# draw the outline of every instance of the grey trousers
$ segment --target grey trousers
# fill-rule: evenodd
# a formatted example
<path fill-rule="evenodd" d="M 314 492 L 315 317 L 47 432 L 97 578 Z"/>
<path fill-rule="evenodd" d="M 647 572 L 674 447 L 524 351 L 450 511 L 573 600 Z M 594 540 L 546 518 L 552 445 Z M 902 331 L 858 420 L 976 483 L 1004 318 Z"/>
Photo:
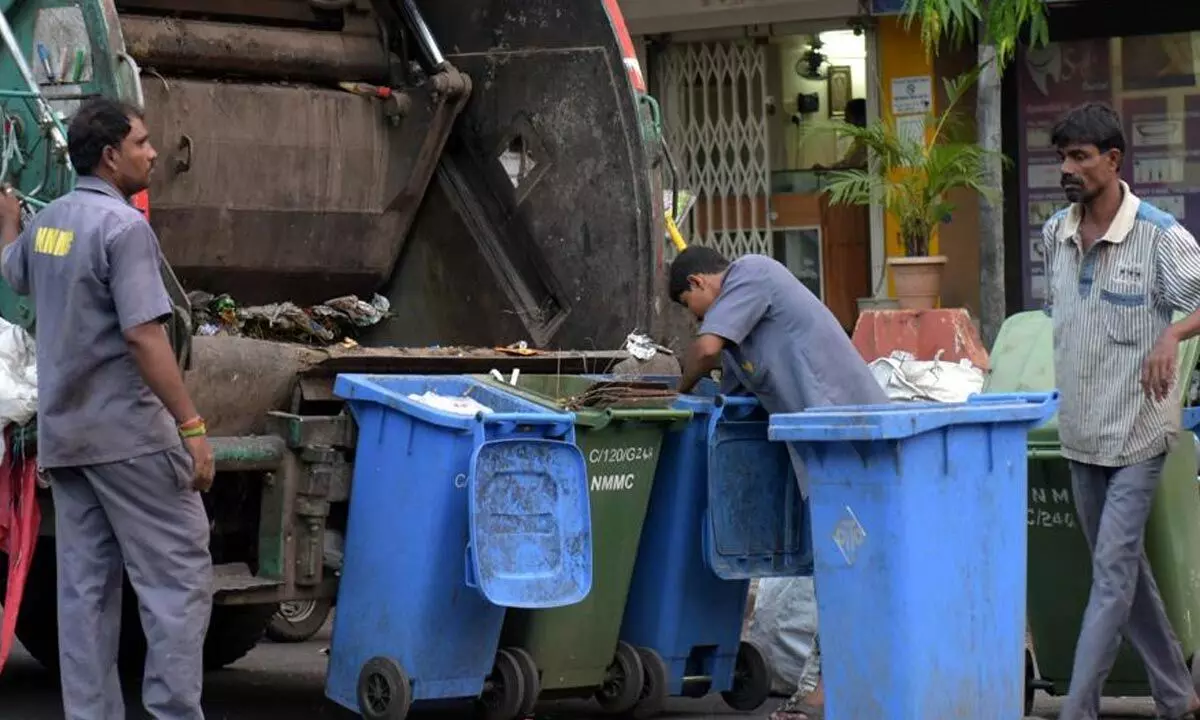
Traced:
<path fill-rule="evenodd" d="M 191 489 L 191 458 L 182 447 L 111 464 L 49 470 L 56 513 L 60 661 L 65 720 L 126 720 L 117 667 L 124 567 L 137 595 L 141 621 L 148 645 L 142 691 L 144 708 L 154 720 L 204 720 L 201 704 L 204 641 L 211 611 L 213 573 L 209 545 L 209 524 L 200 496 Z"/>
<path fill-rule="evenodd" d="M 1071 462 L 1074 499 L 1081 524 L 1093 554 L 1091 591 L 1077 645 L 1068 698 L 1061 709 L 1060 720 L 1097 720 L 1103 686 L 1119 651 L 1122 634 L 1129 640 L 1144 662 L 1158 712 L 1168 718 L 1178 718 L 1188 711 L 1196 694 L 1181 647 L 1168 620 L 1163 602 L 1144 551 L 1144 532 L 1165 459 L 1164 455 L 1145 462 L 1122 468 L 1107 468 Z"/>

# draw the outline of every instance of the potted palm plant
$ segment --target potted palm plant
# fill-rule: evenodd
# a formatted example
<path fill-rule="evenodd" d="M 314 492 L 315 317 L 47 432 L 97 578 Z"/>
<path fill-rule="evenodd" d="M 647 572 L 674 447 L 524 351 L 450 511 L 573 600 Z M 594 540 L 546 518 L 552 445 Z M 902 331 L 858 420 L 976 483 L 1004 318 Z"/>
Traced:
<path fill-rule="evenodd" d="M 936 229 L 949 219 L 955 207 L 948 197 L 952 190 L 967 188 L 994 200 L 1002 190 L 986 186 L 985 166 L 994 153 L 976 143 L 957 140 L 964 124 L 956 108 L 979 73 L 977 69 L 945 82 L 947 102 L 941 113 L 930 112 L 917 132 L 904 132 L 891 117 L 861 126 L 834 119 L 811 127 L 809 131 L 830 132 L 867 149 L 872 159 L 866 169 L 842 169 L 830 171 L 824 185 L 832 203 L 869 205 L 878 201 L 898 223 L 906 256 L 887 259 L 901 309 L 929 309 L 937 305 L 946 257 L 930 255 L 930 243 Z"/>

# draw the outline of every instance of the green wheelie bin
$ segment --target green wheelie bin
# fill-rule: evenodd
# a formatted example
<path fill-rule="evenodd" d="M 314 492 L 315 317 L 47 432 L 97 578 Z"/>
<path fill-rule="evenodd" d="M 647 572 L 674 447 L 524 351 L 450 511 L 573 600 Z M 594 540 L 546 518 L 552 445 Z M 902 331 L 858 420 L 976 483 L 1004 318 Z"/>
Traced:
<path fill-rule="evenodd" d="M 540 691 L 546 697 L 594 697 L 606 711 L 626 713 L 638 702 L 644 686 L 644 668 L 636 649 L 618 640 L 663 436 L 668 429 L 691 419 L 691 412 L 669 409 L 675 395 L 664 387 L 638 394 L 629 392 L 630 385 L 598 376 L 521 375 L 515 388 L 506 384 L 506 390 L 548 407 L 576 412 L 576 440 L 587 464 L 593 531 L 593 586 L 588 598 L 573 606 L 546 610 L 508 610 L 502 631 L 501 645 L 535 665 L 540 678 Z M 531 698 L 524 711 L 533 710 Z M 589 398 L 602 398 L 596 405 Z"/>
<path fill-rule="evenodd" d="M 1028 576 L 1027 621 L 1033 653 L 1027 652 L 1026 715 L 1032 704 L 1034 688 L 1040 687 L 1055 695 L 1065 695 L 1069 686 L 1076 642 L 1091 586 L 1090 555 L 1074 506 L 1068 462 L 1061 455 L 1057 416 L 1028 435 Z M 1192 662 L 1200 645 L 1200 492 L 1197 488 L 1196 437 L 1185 429 L 1168 457 L 1146 531 L 1146 551 L 1167 611 L 1187 658 Z M 1011 316 L 1002 327 L 991 354 L 991 372 L 985 392 L 1024 392 L 1054 389 L 1052 321 L 1043 311 L 1032 311 Z M 1107 696 L 1148 696 L 1149 684 L 1140 658 L 1128 643 L 1124 642 L 1104 690 Z M 1194 339 L 1180 345 L 1180 383 L 1186 391 L 1200 356 L 1200 342 Z"/>

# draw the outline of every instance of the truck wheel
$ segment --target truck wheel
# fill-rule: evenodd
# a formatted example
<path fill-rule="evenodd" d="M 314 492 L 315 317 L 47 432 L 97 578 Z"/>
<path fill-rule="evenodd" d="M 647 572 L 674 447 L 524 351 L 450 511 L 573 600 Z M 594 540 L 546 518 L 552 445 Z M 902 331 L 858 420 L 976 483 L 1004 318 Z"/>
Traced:
<path fill-rule="evenodd" d="M 29 570 L 16 628 L 17 638 L 33 658 L 45 668 L 55 672 L 58 665 L 56 570 L 53 541 L 38 539 L 33 562 Z M 0 552 L 0 600 L 7 592 L 8 556 Z"/>
<path fill-rule="evenodd" d="M 39 541 L 34 561 L 30 568 L 16 630 L 17 637 L 36 661 L 52 673 L 58 673 L 58 641 L 57 630 L 56 569 L 53 539 L 43 537 Z M 277 605 L 216 606 L 213 610 L 204 650 L 205 670 L 215 670 L 226 666 L 245 656 L 261 641 L 268 623 L 277 609 Z M 123 592 L 119 666 L 125 676 L 139 677 L 144 669 L 146 646 L 138 612 L 136 594 L 126 580 Z M 7 589 L 6 562 L 0 564 L 0 598 Z"/>
<path fill-rule="evenodd" d="M 206 670 L 220 669 L 241 659 L 257 646 L 264 636 L 267 626 L 277 609 L 276 605 L 246 605 L 242 606 L 214 605 L 208 633 L 205 640 L 204 655 L 204 666 Z"/>
<path fill-rule="evenodd" d="M 319 600 L 300 600 L 280 603 L 278 611 L 274 614 L 266 628 L 266 636 L 275 642 L 288 643 L 295 643 L 307 641 L 323 627 L 333 609 L 332 601 L 327 599 Z"/>

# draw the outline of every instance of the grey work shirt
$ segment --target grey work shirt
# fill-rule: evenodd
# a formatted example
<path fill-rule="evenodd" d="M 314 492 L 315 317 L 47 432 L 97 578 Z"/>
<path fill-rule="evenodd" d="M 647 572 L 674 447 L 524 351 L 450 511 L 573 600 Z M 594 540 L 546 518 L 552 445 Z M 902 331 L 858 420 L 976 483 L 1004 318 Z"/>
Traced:
<path fill-rule="evenodd" d="M 33 296 L 37 312 L 38 429 L 39 464 L 46 468 L 94 465 L 120 461 L 172 448 L 181 443 L 174 419 L 144 381 L 122 333 L 141 324 L 168 319 L 172 308 L 160 274 L 161 249 L 146 219 L 111 184 L 93 177 L 80 177 L 75 190 L 49 204 L 4 252 L 0 264 L 5 279 L 18 294 Z"/>
<path fill-rule="evenodd" d="M 732 374 L 738 384 L 755 395 L 768 413 L 795 413 L 812 407 L 883 404 L 890 401 L 830 310 L 781 263 L 762 255 L 747 255 L 731 263 L 724 277 L 719 295 L 705 316 L 700 332 L 722 337 L 728 342 L 722 358 L 726 376 Z M 802 465 L 793 450 L 792 459 L 803 491 L 808 494 Z"/>
<path fill-rule="evenodd" d="M 1155 343 L 1171 323 L 1174 311 L 1190 313 L 1200 307 L 1200 249 L 1192 235 L 1167 213 L 1139 199 L 1122 183 L 1126 196 L 1109 230 L 1085 254 L 1078 234 L 1082 211 L 1077 205 L 1059 212 L 1046 222 L 1042 238 L 1047 270 L 1047 310 L 1053 317 L 1055 379 L 1060 392 L 1059 428 L 1063 457 L 1079 462 L 1108 467 L 1125 467 L 1170 451 L 1180 430 L 1181 390 L 1177 382 L 1166 400 L 1159 402 L 1147 398 L 1140 384 L 1144 363 Z"/>

